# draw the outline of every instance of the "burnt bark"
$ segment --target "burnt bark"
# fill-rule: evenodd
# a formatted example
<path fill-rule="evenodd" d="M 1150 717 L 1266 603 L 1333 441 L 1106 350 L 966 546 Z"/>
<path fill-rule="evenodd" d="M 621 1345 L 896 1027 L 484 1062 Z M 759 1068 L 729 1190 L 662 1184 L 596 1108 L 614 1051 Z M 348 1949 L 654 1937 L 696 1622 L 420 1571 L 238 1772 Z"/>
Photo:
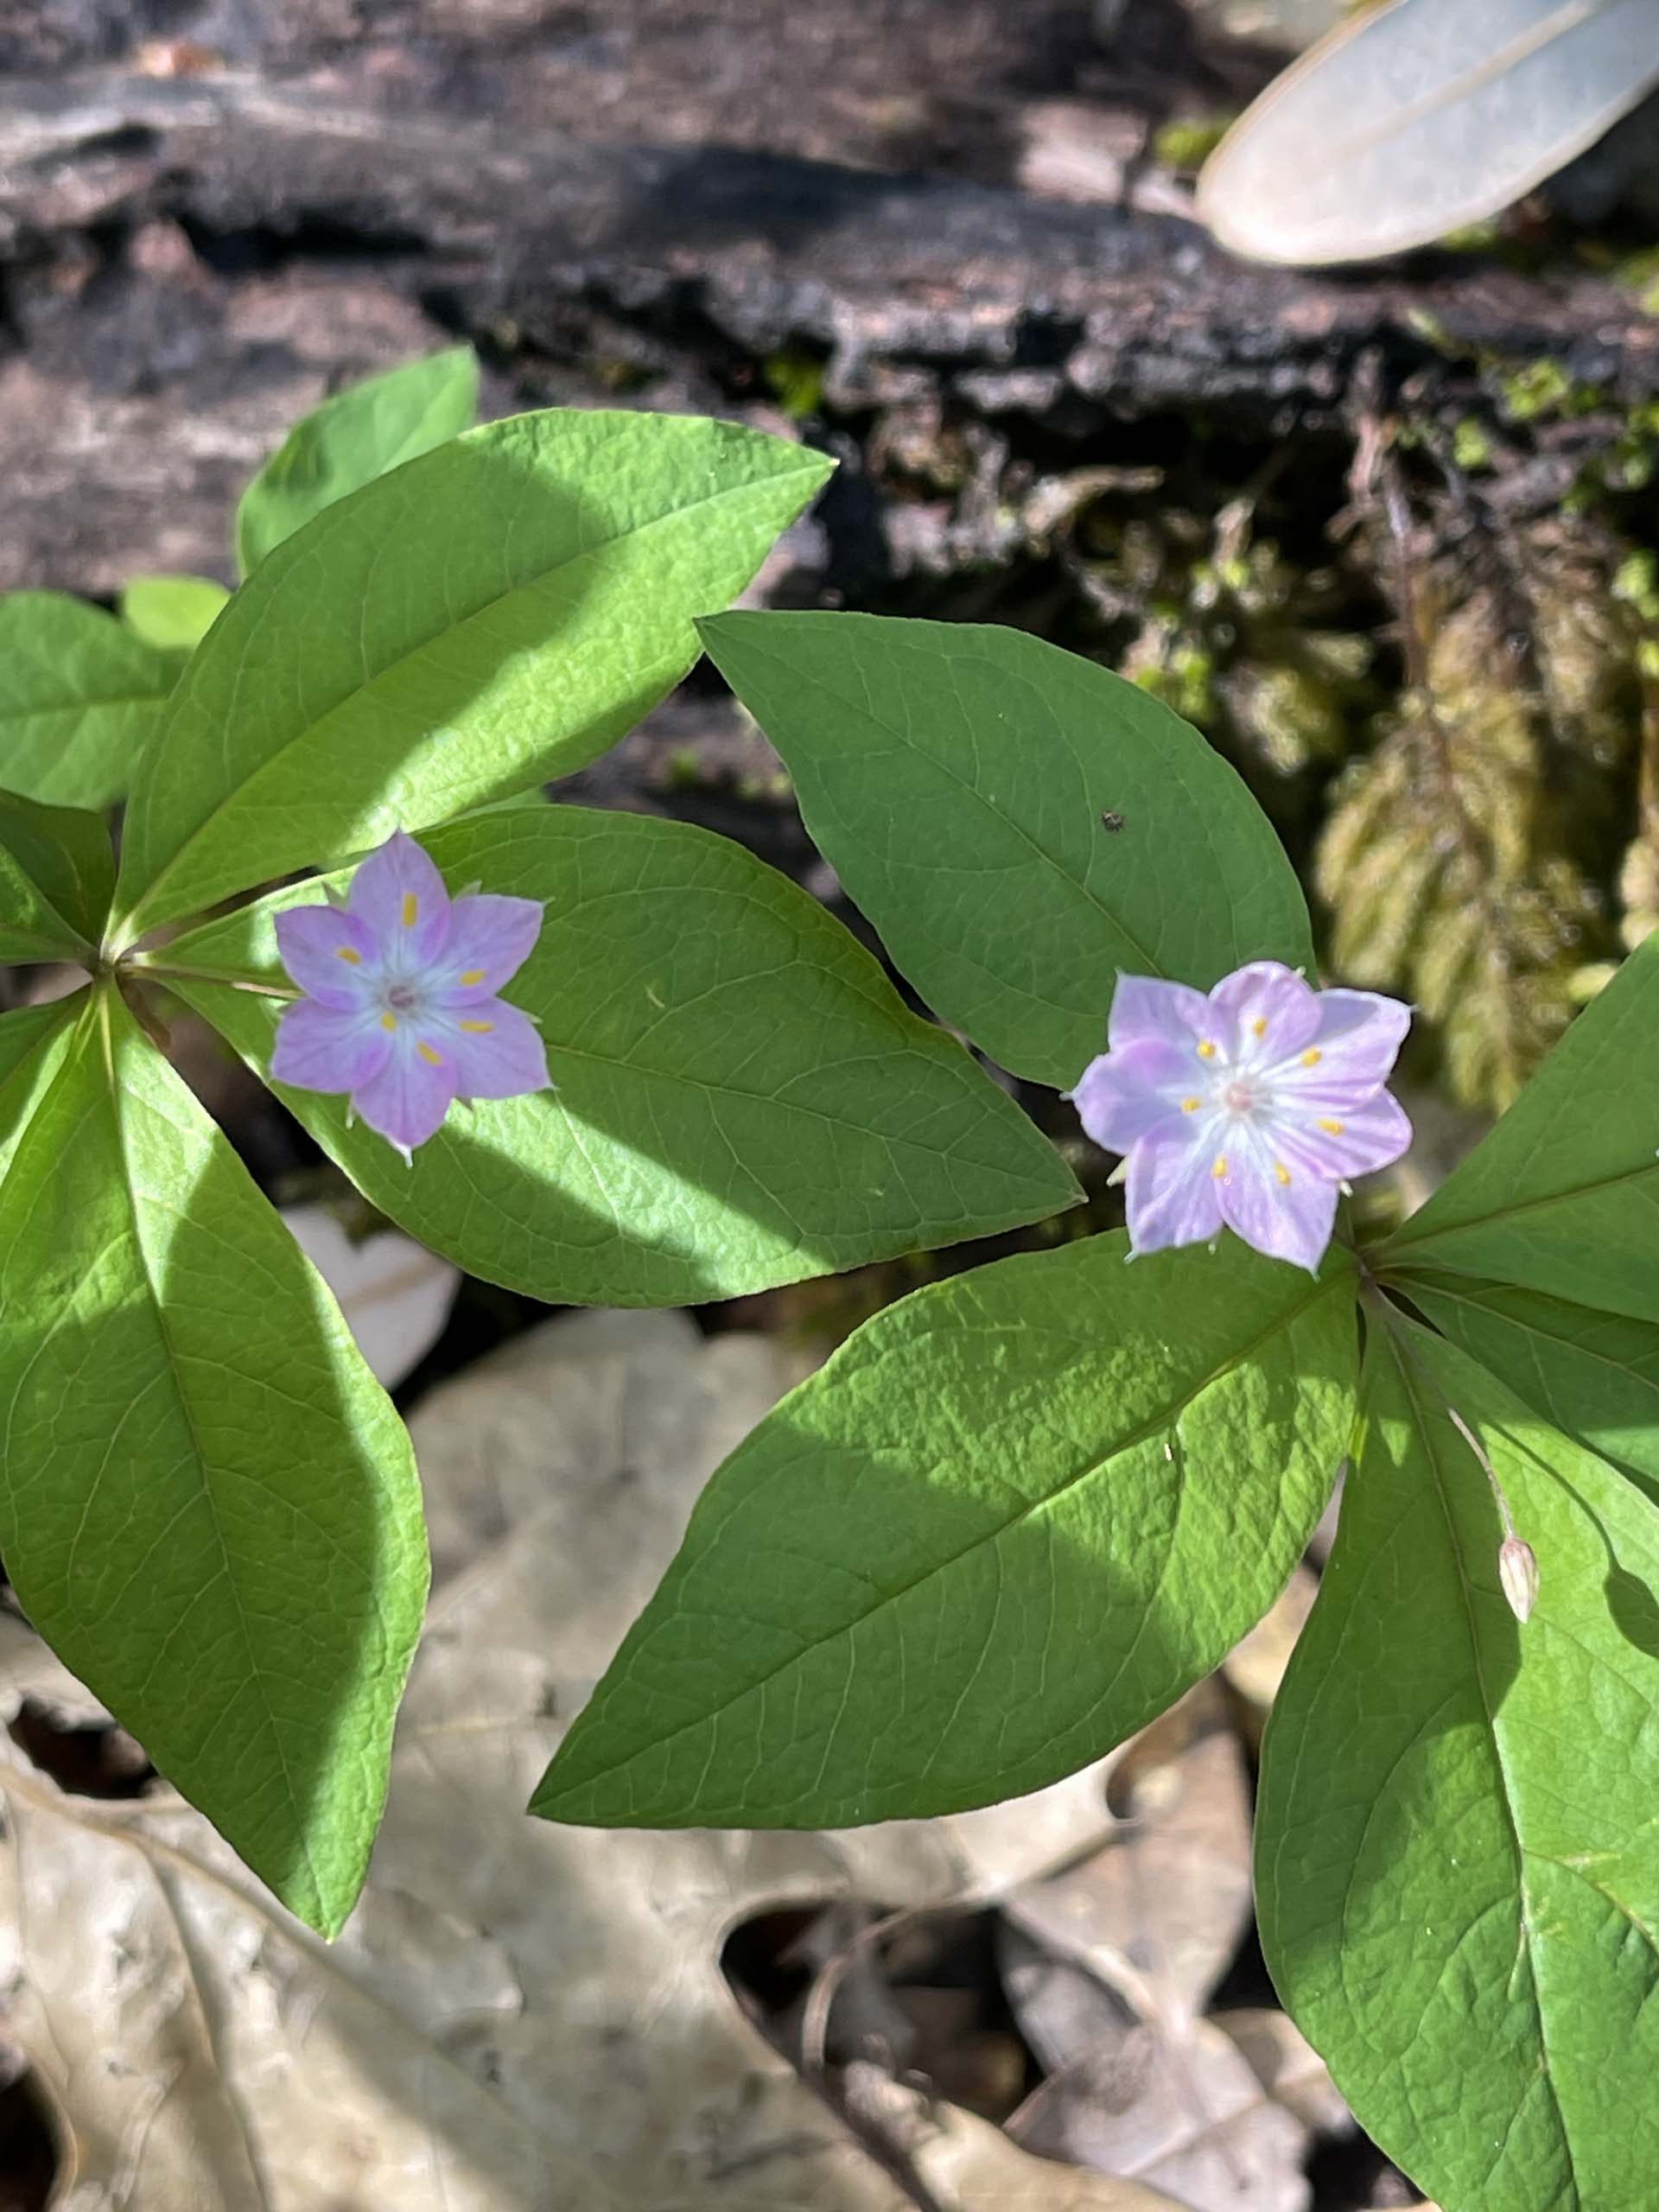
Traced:
<path fill-rule="evenodd" d="M 822 365 L 822 405 L 832 417 L 924 401 L 971 422 L 1038 423 L 1053 454 L 1090 459 L 1103 427 L 1181 414 L 1267 448 L 1410 391 L 1420 407 L 1453 406 L 1477 362 L 1548 360 L 1621 407 L 1659 391 L 1659 327 L 1609 279 L 1572 264 L 1535 275 L 1468 256 L 1334 277 L 1252 269 L 1224 257 L 1183 214 L 1180 187 L 1137 166 L 1137 150 L 1179 80 L 1241 99 L 1270 65 L 1260 56 L 1217 64 L 1147 0 L 1148 31 L 1127 62 L 1090 61 L 1085 9 L 1051 0 L 1012 29 L 1007 10 L 904 0 L 874 10 L 830 6 L 772 45 L 723 0 L 688 10 L 637 0 L 599 17 L 577 9 L 485 7 L 465 36 L 438 3 L 377 10 L 368 34 L 327 0 L 260 11 L 207 10 L 229 50 L 155 38 L 204 10 L 49 7 L 10 40 L 24 60 L 121 50 L 111 65 L 10 79 L 0 103 L 0 452 L 10 490 L 0 587 L 33 580 L 107 592 L 135 565 L 223 568 L 223 510 L 287 420 L 336 383 L 460 333 L 481 341 L 499 407 L 544 398 L 768 409 L 759 364 L 797 355 Z"/>

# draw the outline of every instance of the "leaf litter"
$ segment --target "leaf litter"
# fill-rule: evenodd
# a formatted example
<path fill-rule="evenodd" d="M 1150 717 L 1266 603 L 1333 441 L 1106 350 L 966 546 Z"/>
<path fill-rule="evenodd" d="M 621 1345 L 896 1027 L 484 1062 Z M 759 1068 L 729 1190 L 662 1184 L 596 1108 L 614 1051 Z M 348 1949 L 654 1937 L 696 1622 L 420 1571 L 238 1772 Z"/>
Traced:
<path fill-rule="evenodd" d="M 51 2212 L 1304 2212 L 1307 2145 L 1351 2125 L 1323 2068 L 1279 2012 L 1259 2007 L 1204 2017 L 1248 1926 L 1249 1780 L 1224 1696 L 1211 1685 L 1123 1751 L 1046 1792 L 977 1813 L 833 1834 L 600 1832 L 526 1819 L 529 1790 L 666 1563 L 706 1475 L 803 1370 L 780 1340 L 736 1332 L 705 1341 L 683 1315 L 594 1313 L 548 1321 L 431 1393 L 412 1417 L 431 1530 L 435 1594 L 397 1735 L 387 1815 L 361 1904 L 329 1948 L 273 1904 L 203 1820 L 161 1783 L 117 1800 L 59 1787 L 16 1737 L 24 1710 L 88 1730 L 107 1719 L 16 1616 L 0 1616 L 0 1976 L 6 2034 L 54 2115 L 60 2158 Z"/>

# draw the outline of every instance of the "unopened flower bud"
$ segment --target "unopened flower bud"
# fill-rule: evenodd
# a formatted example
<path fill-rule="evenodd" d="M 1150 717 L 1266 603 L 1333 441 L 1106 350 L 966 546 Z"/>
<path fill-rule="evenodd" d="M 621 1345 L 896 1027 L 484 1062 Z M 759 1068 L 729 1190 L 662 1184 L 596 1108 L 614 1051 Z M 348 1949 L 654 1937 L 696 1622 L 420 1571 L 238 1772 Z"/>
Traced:
<path fill-rule="evenodd" d="M 1540 1577 L 1536 1557 L 1529 1544 L 1512 1534 L 1501 1545 L 1498 1561 L 1500 1581 L 1506 1599 L 1517 1621 L 1525 1624 L 1533 1611 L 1538 1594 Z"/>

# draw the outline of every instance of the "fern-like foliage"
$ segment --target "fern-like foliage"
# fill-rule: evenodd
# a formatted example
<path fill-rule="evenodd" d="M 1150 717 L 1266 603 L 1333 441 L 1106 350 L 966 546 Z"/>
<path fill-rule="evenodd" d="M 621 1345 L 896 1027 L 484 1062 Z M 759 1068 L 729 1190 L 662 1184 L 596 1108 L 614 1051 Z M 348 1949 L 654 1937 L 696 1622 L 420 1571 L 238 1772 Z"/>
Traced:
<path fill-rule="evenodd" d="M 1416 627 L 1416 683 L 1380 722 L 1379 741 L 1338 780 L 1316 860 L 1316 886 L 1330 912 L 1329 965 L 1341 979 L 1408 995 L 1439 1038 L 1446 1085 L 1459 1102 L 1500 1111 L 1510 1101 L 1584 998 L 1586 965 L 1612 946 L 1606 893 L 1630 817 L 1632 766 L 1642 716 L 1641 619 L 1612 589 L 1611 552 L 1592 524 L 1553 522 L 1512 543 L 1471 582 L 1468 556 L 1436 564 L 1404 618 Z"/>

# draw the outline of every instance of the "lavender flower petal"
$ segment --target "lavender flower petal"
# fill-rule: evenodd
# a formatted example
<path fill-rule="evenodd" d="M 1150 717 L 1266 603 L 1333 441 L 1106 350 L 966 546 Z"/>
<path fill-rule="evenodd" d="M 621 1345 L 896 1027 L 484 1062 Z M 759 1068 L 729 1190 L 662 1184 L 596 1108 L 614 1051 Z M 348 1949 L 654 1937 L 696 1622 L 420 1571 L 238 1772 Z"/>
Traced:
<path fill-rule="evenodd" d="M 458 1096 L 473 1099 L 505 1098 L 537 1091 L 550 1086 L 543 1043 L 537 1028 L 522 1012 L 498 1000 L 486 1000 L 431 1033 L 431 1041 L 442 1050 L 448 1045 L 454 1063 Z"/>
<path fill-rule="evenodd" d="M 1187 986 L 1160 979 L 1122 974 L 1116 987 L 1109 1019 L 1109 1050 L 1114 1054 L 1136 1043 L 1149 1040 L 1169 1042 L 1188 1033 L 1196 1038 L 1205 1034 L 1209 1009 L 1205 995 Z"/>
<path fill-rule="evenodd" d="M 1316 1273 L 1332 1234 L 1338 1192 L 1336 1181 L 1302 1173 L 1251 1140 L 1235 1135 L 1227 1160 L 1227 1174 L 1217 1181 L 1223 1219 L 1245 1241 L 1267 1255 L 1282 1259 Z"/>
<path fill-rule="evenodd" d="M 359 865 L 347 895 L 347 912 L 373 932 L 387 963 L 407 972 L 425 966 L 442 956 L 450 927 L 450 899 L 440 873 L 422 848 L 400 830 Z"/>
<path fill-rule="evenodd" d="M 1209 1148 L 1197 1144 L 1185 1128 L 1169 1125 L 1142 1138 L 1129 1154 L 1127 1214 L 1132 1248 L 1137 1253 L 1207 1241 L 1220 1233 L 1223 1223 L 1218 1189 Z"/>
<path fill-rule="evenodd" d="M 1395 1099 L 1384 1091 L 1362 1104 L 1347 1107 L 1342 1116 L 1326 1115 L 1299 1127 L 1288 1122 L 1276 1133 L 1280 1154 L 1293 1172 L 1319 1176 L 1334 1182 L 1376 1171 L 1400 1158 L 1410 1146 L 1413 1132 L 1408 1118 Z"/>
<path fill-rule="evenodd" d="M 1217 985 L 1208 998 L 1214 1034 L 1232 1058 L 1268 1062 L 1299 1053 L 1311 1043 L 1320 1028 L 1319 995 L 1298 975 L 1277 962 L 1257 962 L 1234 972 Z"/>
<path fill-rule="evenodd" d="M 370 1006 L 345 1010 L 302 998 L 283 1008 L 270 1060 L 270 1075 L 276 1081 L 326 1093 L 353 1092 L 377 1077 L 391 1055 L 393 1040 L 385 1029 L 378 1008 Z"/>
<path fill-rule="evenodd" d="M 1321 1023 L 1311 1043 L 1319 1052 L 1319 1059 L 1304 1071 L 1288 1070 L 1290 1080 L 1311 1090 L 1324 1090 L 1332 1086 L 1357 1086 L 1369 1096 L 1387 1082 L 1411 1020 L 1411 1007 L 1379 994 L 1334 988 L 1317 995 Z"/>
<path fill-rule="evenodd" d="M 543 923 L 543 907 L 540 901 L 496 894 L 470 894 L 454 901 L 443 963 L 445 976 L 436 1002 L 446 1007 L 472 1006 L 495 996 L 533 950 Z"/>
<path fill-rule="evenodd" d="M 327 905 L 315 905 L 287 910 L 276 917 L 276 938 L 283 963 L 292 980 L 317 1004 L 343 1010 L 360 1009 L 368 1003 L 369 992 L 379 969 L 379 947 L 374 933 L 359 918 Z"/>
<path fill-rule="evenodd" d="M 1159 1038 L 1149 1038 L 1091 1061 L 1071 1095 L 1086 1134 L 1103 1149 L 1124 1154 L 1141 1138 L 1173 1116 L 1180 1121 L 1180 1096 L 1190 1090 L 1191 1049 L 1185 1053 Z"/>
<path fill-rule="evenodd" d="M 454 1055 L 406 1027 L 398 1029 L 382 1067 L 372 1079 L 353 1088 L 352 1103 L 359 1118 L 407 1156 L 436 1133 L 458 1091 Z"/>

